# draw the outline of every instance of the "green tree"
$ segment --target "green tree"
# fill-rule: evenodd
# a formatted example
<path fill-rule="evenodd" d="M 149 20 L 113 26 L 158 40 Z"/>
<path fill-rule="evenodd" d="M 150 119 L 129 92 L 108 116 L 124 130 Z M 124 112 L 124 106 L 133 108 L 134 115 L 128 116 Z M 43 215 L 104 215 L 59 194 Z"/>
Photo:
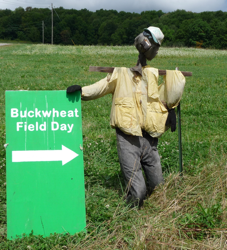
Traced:
<path fill-rule="evenodd" d="M 115 21 L 113 20 L 108 20 L 110 21 L 106 21 L 102 23 L 100 27 L 98 32 L 99 36 L 99 43 L 104 44 L 111 44 L 112 40 L 111 37 L 115 32 L 117 28 L 117 25 Z"/>
<path fill-rule="evenodd" d="M 202 47 L 207 47 L 211 45 L 211 40 L 212 36 L 211 33 L 211 29 L 208 23 L 200 19 L 196 20 L 192 19 L 193 20 L 188 20 L 184 21 L 180 28 L 183 30 L 184 36 L 184 41 L 186 46 L 196 46 L 197 43 L 200 43 Z"/>
<path fill-rule="evenodd" d="M 114 45 L 118 45 L 127 44 L 127 37 L 125 29 L 121 27 L 119 27 L 114 34 L 111 35 L 111 40 L 113 44 Z"/>
<path fill-rule="evenodd" d="M 69 28 L 68 29 L 62 30 L 60 34 L 61 34 L 61 37 L 63 44 L 71 44 L 71 32 Z"/>
<path fill-rule="evenodd" d="M 27 36 L 30 41 L 35 42 L 41 42 L 41 36 L 39 30 L 35 27 L 34 26 L 28 29 L 27 30 Z"/>
<path fill-rule="evenodd" d="M 112 10 L 104 10 L 102 9 L 92 12 L 86 9 L 79 10 L 71 9 L 65 9 L 61 7 L 54 10 L 54 44 L 72 44 L 71 37 L 76 44 L 86 45 L 97 44 L 104 44 L 125 45 L 133 44 L 136 36 L 145 28 L 149 26 L 156 26 L 161 28 L 165 36 L 163 45 L 168 46 L 195 46 L 200 45 L 203 47 L 212 47 L 222 49 L 227 47 L 227 13 L 222 11 L 194 13 L 183 10 L 177 10 L 169 13 L 165 13 L 160 10 L 144 11 L 140 13 L 134 13 Z M 8 10 L 0 10 L 0 39 L 18 39 L 29 40 L 35 42 L 40 42 L 42 29 L 42 21 L 45 21 L 45 43 L 51 43 L 51 11 L 47 8 L 43 9 L 28 7 L 24 9 L 21 6 L 14 11 Z"/>

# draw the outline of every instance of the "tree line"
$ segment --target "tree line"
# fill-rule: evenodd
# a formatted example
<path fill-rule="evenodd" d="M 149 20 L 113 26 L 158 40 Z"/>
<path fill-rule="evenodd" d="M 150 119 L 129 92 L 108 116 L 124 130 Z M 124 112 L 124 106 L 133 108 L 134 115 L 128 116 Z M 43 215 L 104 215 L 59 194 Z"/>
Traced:
<path fill-rule="evenodd" d="M 195 13 L 182 10 L 177 10 L 172 12 L 166 13 L 160 10 L 144 11 L 140 13 L 134 13 L 112 10 L 105 10 L 101 9 L 94 12 L 85 9 L 77 10 L 60 8 L 54 9 L 54 27 L 53 31 L 54 35 L 54 44 L 62 44 L 67 45 L 71 44 L 82 45 L 132 45 L 136 36 L 143 31 L 143 29 L 149 26 L 157 26 L 162 30 L 165 36 L 163 46 L 180 46 L 227 49 L 227 12 L 220 11 Z M 0 39 L 28 41 L 42 43 L 42 21 L 44 21 L 44 43 L 51 43 L 51 12 L 49 8 L 36 8 L 28 7 L 25 9 L 20 7 L 12 11 L 8 9 L 0 10 Z"/>

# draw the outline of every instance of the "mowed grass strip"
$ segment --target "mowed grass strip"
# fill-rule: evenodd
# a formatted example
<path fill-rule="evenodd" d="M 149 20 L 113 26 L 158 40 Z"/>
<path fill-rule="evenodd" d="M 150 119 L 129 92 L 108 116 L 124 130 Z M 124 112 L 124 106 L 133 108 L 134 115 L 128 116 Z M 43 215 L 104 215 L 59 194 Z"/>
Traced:
<path fill-rule="evenodd" d="M 0 47 L 0 182 L 0 249 L 7 249 L 147 249 L 225 249 L 227 227 L 226 222 L 226 166 L 227 141 L 226 137 L 227 99 L 226 51 L 182 48 L 161 48 L 158 56 L 149 63 L 152 67 L 163 69 L 173 69 L 177 67 L 183 71 L 191 71 L 194 76 L 186 78 L 186 85 L 181 104 L 183 157 L 184 178 L 178 176 L 178 137 L 177 133 L 166 132 L 159 140 L 159 150 L 166 182 L 163 186 L 158 187 L 145 204 L 141 210 L 129 209 L 123 201 L 124 191 L 124 185 L 117 156 L 115 132 L 109 125 L 109 117 L 111 105 L 111 95 L 89 102 L 82 102 L 84 153 L 87 223 L 87 234 L 69 235 L 55 235 L 45 238 L 33 236 L 10 242 L 6 240 L 6 187 L 5 150 L 3 146 L 5 142 L 5 90 L 62 90 L 73 84 L 84 86 L 89 85 L 105 77 L 106 73 L 89 72 L 89 66 L 133 67 L 136 63 L 138 54 L 133 46 L 115 47 L 89 46 L 61 46 L 24 44 Z M 160 77 L 159 82 L 164 81 L 164 77 Z"/>

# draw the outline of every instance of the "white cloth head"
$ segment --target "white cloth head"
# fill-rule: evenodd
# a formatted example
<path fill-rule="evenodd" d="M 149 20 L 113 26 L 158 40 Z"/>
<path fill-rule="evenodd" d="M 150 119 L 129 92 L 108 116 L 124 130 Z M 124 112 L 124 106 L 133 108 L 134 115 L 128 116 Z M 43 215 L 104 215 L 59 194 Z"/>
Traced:
<path fill-rule="evenodd" d="M 149 27 L 144 29 L 144 31 L 148 32 L 152 35 L 153 39 L 157 44 L 161 45 L 163 38 L 164 40 L 164 35 L 161 30 L 160 28 L 152 26 Z"/>

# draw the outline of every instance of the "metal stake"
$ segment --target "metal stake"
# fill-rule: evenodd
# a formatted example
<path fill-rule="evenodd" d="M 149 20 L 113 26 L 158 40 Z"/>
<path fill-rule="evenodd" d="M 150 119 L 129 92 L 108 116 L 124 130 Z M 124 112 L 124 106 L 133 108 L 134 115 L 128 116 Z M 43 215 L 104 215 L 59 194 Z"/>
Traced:
<path fill-rule="evenodd" d="M 182 147 L 181 132 L 181 115 L 180 102 L 177 108 L 178 125 L 178 136 L 179 152 L 179 169 L 181 176 L 183 171 L 182 160 Z"/>
<path fill-rule="evenodd" d="M 178 137 L 179 153 L 179 168 L 180 174 L 181 176 L 183 171 L 182 158 L 182 146 L 181 131 L 181 115 L 180 102 L 177 108 L 178 125 Z M 179 70 L 177 66 L 176 69 L 177 70 Z"/>

